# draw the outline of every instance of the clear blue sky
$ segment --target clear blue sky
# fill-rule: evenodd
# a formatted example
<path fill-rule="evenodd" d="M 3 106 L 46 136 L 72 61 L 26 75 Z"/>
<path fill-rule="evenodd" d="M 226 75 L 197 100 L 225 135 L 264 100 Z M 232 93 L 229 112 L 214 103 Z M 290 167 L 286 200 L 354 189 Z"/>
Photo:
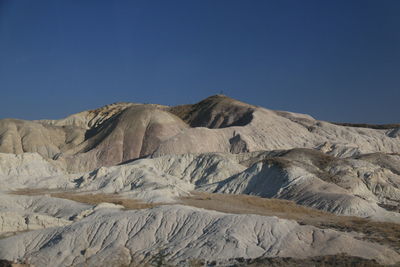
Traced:
<path fill-rule="evenodd" d="M 322 120 L 379 123 L 400 122 L 400 0 L 337 0 L 333 1 L 287 0 L 225 0 L 139 1 L 117 0 L 0 0 L 0 118 L 11 117 L 27 119 L 60 118 L 72 113 L 120 101 L 174 105 L 195 102 L 222 91 L 233 98 L 269 108 L 307 113 Z"/>

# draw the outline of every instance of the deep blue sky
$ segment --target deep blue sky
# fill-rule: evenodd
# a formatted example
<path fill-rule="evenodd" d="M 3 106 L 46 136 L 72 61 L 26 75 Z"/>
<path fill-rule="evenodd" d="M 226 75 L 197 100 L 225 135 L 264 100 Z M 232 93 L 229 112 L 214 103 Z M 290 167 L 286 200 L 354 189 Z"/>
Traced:
<path fill-rule="evenodd" d="M 221 92 L 246 102 L 269 108 L 307 113 L 322 120 L 379 123 L 400 122 L 400 0 L 321 1 L 251 0 L 189 0 L 132 1 L 89 0 L 0 0 L 0 118 L 11 117 L 27 119 L 60 118 L 72 113 L 119 101 L 163 104 L 172 105 L 196 102 L 208 96 Z"/>

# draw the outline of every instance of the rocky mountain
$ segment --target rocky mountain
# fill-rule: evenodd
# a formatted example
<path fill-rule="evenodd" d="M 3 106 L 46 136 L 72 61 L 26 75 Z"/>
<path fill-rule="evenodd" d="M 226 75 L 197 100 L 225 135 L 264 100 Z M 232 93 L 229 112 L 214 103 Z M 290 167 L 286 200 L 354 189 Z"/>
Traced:
<path fill-rule="evenodd" d="M 161 258 L 169 263 L 190 266 L 195 261 L 220 265 L 239 264 L 242 257 L 249 264 L 254 260 L 274 258 L 290 258 L 308 261 L 320 256 L 332 255 L 345 261 L 361 258 L 373 264 L 393 264 L 400 261 L 400 140 L 398 125 L 374 126 L 366 125 L 336 124 L 317 120 L 308 115 L 270 110 L 238 101 L 222 95 L 215 95 L 195 104 L 172 107 L 152 104 L 118 103 L 93 110 L 81 112 L 60 120 L 27 121 L 11 119 L 0 120 L 0 242 L 0 259 L 42 266 L 97 266 L 146 264 Z M 256 196 L 250 199 L 243 199 L 243 195 Z M 226 198 L 220 203 L 218 197 Z M 204 199 L 197 194 L 205 194 Z"/>
<path fill-rule="evenodd" d="M 0 152 L 19 154 L 27 152 L 36 152 L 48 159 L 56 160 L 64 164 L 66 169 L 71 172 L 89 171 L 102 166 L 110 166 L 141 157 L 191 153 L 218 152 L 238 153 L 265 150 L 304 148 L 316 149 L 333 156 L 344 157 L 376 152 L 400 153 L 399 138 L 396 134 L 397 128 L 389 129 L 377 129 L 343 126 L 316 120 L 307 115 L 270 110 L 246 104 L 222 95 L 215 95 L 196 104 L 171 107 L 149 104 L 140 104 L 118 103 L 94 110 L 78 113 L 61 120 L 28 121 L 9 119 L 0 120 Z"/>

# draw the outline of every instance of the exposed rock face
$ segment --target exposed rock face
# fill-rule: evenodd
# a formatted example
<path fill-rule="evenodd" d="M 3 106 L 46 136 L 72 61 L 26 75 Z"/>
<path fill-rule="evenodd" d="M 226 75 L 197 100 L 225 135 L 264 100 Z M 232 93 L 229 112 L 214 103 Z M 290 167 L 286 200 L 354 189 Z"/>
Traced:
<path fill-rule="evenodd" d="M 243 103 L 221 95 L 208 98 L 196 104 L 173 107 L 147 104 L 120 103 L 89 111 L 78 113 L 61 120 L 26 121 L 9 119 L 0 120 L 0 152 L 19 154 L 26 152 L 36 152 L 44 157 L 58 160 L 70 172 L 88 171 L 103 166 L 109 166 L 148 155 L 158 155 L 215 152 L 225 152 L 236 153 L 252 151 L 300 148 L 317 148 L 331 155 L 343 157 L 375 152 L 400 153 L 400 143 L 397 137 L 399 129 L 377 129 L 342 126 L 316 120 L 306 115 L 287 112 L 273 111 Z"/>
<path fill-rule="evenodd" d="M 399 127 L 392 129 L 387 132 L 387 135 L 392 138 L 399 138 L 400 136 L 400 127 Z"/>
<path fill-rule="evenodd" d="M 389 213 L 377 204 L 387 204 L 391 206 L 398 206 L 400 202 L 400 177 L 392 167 L 400 164 L 400 157 L 396 155 L 378 154 L 365 156 L 366 160 L 362 157 L 342 159 L 329 156 L 317 151 L 306 149 L 295 149 L 293 150 L 249 154 L 241 159 L 243 164 L 248 165 L 249 168 L 220 182 L 203 186 L 197 189 L 213 192 L 256 195 L 264 197 L 282 198 L 292 200 L 300 204 L 340 214 L 379 218 L 398 221 L 400 218 L 399 214 Z"/>
<path fill-rule="evenodd" d="M 342 259 L 342 253 L 349 253 L 349 260 L 361 258 L 388 264 L 400 261 L 395 233 L 400 219 L 400 162 L 400 143 L 398 125 L 388 126 L 338 125 L 316 120 L 307 115 L 265 109 L 240 102 L 218 94 L 196 104 L 173 107 L 146 104 L 120 103 L 75 114 L 61 120 L 26 121 L 10 119 L 0 120 L 0 253 L 0 259 L 31 263 L 37 266 L 98 266 L 127 265 L 161 256 L 173 264 L 188 265 L 191 259 L 228 263 L 242 257 L 244 262 L 253 263 L 251 259 L 272 257 L 301 259 L 329 255 Z M 207 194 L 194 191 L 223 194 L 245 194 L 290 200 L 298 204 L 341 215 L 359 216 L 348 219 L 389 227 L 394 234 L 379 244 L 360 241 L 364 236 L 356 232 L 348 233 L 300 225 L 293 221 L 275 217 L 221 213 L 177 205 L 166 205 L 188 196 L 194 197 Z M 9 195 L 5 190 L 25 189 L 26 194 L 35 189 L 53 189 L 90 198 L 99 193 L 130 201 L 134 198 L 151 203 L 147 207 L 164 204 L 156 208 L 137 211 L 125 211 L 119 202 L 103 203 L 105 199 L 87 204 L 55 198 L 54 194 L 43 196 Z M 342 224 L 334 229 L 346 229 L 346 224 Z M 328 214 L 314 209 L 313 214 Z M 325 222 L 313 225 L 325 228 Z"/>
<path fill-rule="evenodd" d="M 389 212 L 400 205 L 400 177 L 399 173 L 400 156 L 378 153 L 348 158 L 338 158 L 310 149 L 296 149 L 292 150 L 264 151 L 238 154 L 220 153 L 171 155 L 142 159 L 117 166 L 99 168 L 94 171 L 83 174 L 69 175 L 59 173 L 49 177 L 47 172 L 38 172 L 42 165 L 35 163 L 31 166 L 17 160 L 9 167 L 21 176 L 3 176 L 0 182 L 3 188 L 13 189 L 20 188 L 52 188 L 76 190 L 82 192 L 120 193 L 127 197 L 134 197 L 150 202 L 174 202 L 176 198 L 189 195 L 192 190 L 197 190 L 216 193 L 247 194 L 270 198 L 278 198 L 292 200 L 299 204 L 343 215 L 353 215 L 387 221 L 400 221 L 400 214 Z"/>
<path fill-rule="evenodd" d="M 17 232 L 34 230 L 52 227 L 63 226 L 71 224 L 70 218 L 92 207 L 88 205 L 82 204 L 67 200 L 51 198 L 47 196 L 25 196 L 9 195 L 0 193 L 0 238 Z"/>
<path fill-rule="evenodd" d="M 92 206 L 68 200 L 56 198 L 52 198 L 48 196 L 30 196 L 12 195 L 0 193 L 0 211 L 4 212 L 11 211 L 21 213 L 25 212 L 27 214 L 41 214 L 56 218 L 61 219 L 67 220 L 72 217 L 75 216 L 85 210 L 92 208 Z"/>
<path fill-rule="evenodd" d="M 194 105 L 186 105 L 173 107 L 169 109 L 170 112 L 178 116 L 192 127 L 205 127 L 213 129 L 219 128 L 223 128 L 231 126 L 243 126 L 249 123 L 252 119 L 252 113 L 256 107 L 244 103 L 221 95 L 214 95 Z"/>
<path fill-rule="evenodd" d="M 85 111 L 72 115 L 60 120 L 41 120 L 36 122 L 44 122 L 42 123 L 58 126 L 70 126 L 87 129 L 96 128 L 108 120 L 114 117 L 127 108 L 138 104 L 128 103 L 115 103 L 93 110 Z"/>
<path fill-rule="evenodd" d="M 84 166 L 88 170 L 101 166 L 108 166 L 151 154 L 157 148 L 161 142 L 174 136 L 187 127 L 187 125 L 174 115 L 167 112 L 151 106 L 141 105 L 137 105 L 127 108 L 118 115 L 101 126 L 88 134 L 88 138 L 85 142 L 81 144 L 82 149 L 81 153 L 64 156 L 70 171 L 76 170 L 75 166 Z"/>
<path fill-rule="evenodd" d="M 155 253 L 154 248 L 158 248 L 158 252 L 164 255 L 169 262 L 178 263 L 191 258 L 214 260 L 239 257 L 252 258 L 263 256 L 268 257 L 286 257 L 305 258 L 310 256 L 346 253 L 353 256 L 359 256 L 369 259 L 377 259 L 380 263 L 391 264 L 400 260 L 400 255 L 393 251 L 382 246 L 355 239 L 350 235 L 330 230 L 323 230 L 308 226 L 301 226 L 295 222 L 278 218 L 253 215 L 232 215 L 183 206 L 164 206 L 140 211 L 129 211 L 125 212 L 103 209 L 82 220 L 67 227 L 54 228 L 31 232 L 0 240 L 0 258 L 12 260 L 24 257 L 30 258 L 32 263 L 38 266 L 54 265 L 59 266 L 85 266 L 108 266 L 118 264 L 125 265 L 148 258 Z"/>
<path fill-rule="evenodd" d="M 230 144 L 231 144 L 230 153 L 238 154 L 239 153 L 249 152 L 247 145 L 247 143 L 243 140 L 239 134 L 237 135 L 236 135 L 229 140 Z"/>
<path fill-rule="evenodd" d="M 84 130 L 79 128 L 71 127 L 56 127 L 35 122 L 11 119 L 0 120 L 0 152 L 19 154 L 26 152 L 36 152 L 45 157 L 52 158 L 62 151 L 80 143 L 84 140 Z"/>
<path fill-rule="evenodd" d="M 0 176 L 8 176 L 15 177 L 26 176 L 43 177 L 55 175 L 65 173 L 58 166 L 54 161 L 46 159 L 36 153 L 10 154 L 4 153 L 0 153 Z"/>
<path fill-rule="evenodd" d="M 66 220 L 60 219 L 55 218 L 44 215 L 38 214 L 23 214 L 15 212 L 0 212 L 0 236 L 5 233 L 25 231 L 35 230 L 49 227 L 62 226 L 70 224 L 70 222 Z"/>

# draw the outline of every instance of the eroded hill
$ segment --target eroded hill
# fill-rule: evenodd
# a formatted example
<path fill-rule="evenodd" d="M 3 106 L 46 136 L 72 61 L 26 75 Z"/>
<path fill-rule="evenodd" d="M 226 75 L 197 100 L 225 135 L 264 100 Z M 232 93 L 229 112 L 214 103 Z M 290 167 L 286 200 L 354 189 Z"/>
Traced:
<path fill-rule="evenodd" d="M 339 125 L 317 120 L 308 115 L 270 110 L 238 101 L 222 95 L 215 95 L 195 104 L 172 107 L 150 104 L 117 103 L 94 110 L 81 112 L 60 120 L 27 121 L 11 119 L 0 119 L 0 258 L 40 266 L 96 266 L 154 264 L 161 259 L 175 265 L 211 264 L 222 265 L 254 265 L 266 263 L 280 265 L 313 263 L 323 261 L 327 264 L 341 263 L 378 265 L 400 263 L 400 139 L 398 127 L 351 127 L 356 125 Z"/>

